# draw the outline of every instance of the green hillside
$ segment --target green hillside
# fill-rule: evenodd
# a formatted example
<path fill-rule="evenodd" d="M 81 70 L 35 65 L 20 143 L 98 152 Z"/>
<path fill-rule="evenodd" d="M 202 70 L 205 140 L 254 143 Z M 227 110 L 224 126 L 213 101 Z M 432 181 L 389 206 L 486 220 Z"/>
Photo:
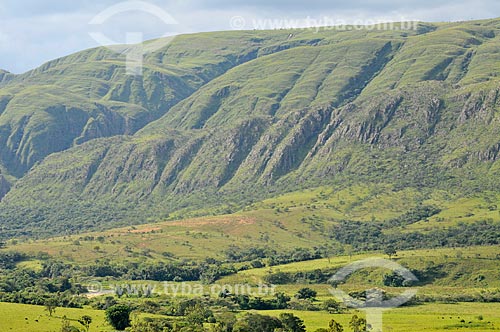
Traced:
<path fill-rule="evenodd" d="M 429 192 L 424 194 L 412 189 L 395 190 L 388 186 L 382 189 L 374 185 L 350 187 L 344 190 L 335 191 L 328 187 L 323 187 L 291 193 L 251 204 L 234 214 L 182 219 L 188 212 L 182 211 L 171 217 L 178 220 L 118 228 L 92 233 L 81 232 L 86 228 L 97 225 L 75 224 L 61 237 L 31 241 L 47 233 L 33 234 L 27 238 L 20 236 L 7 243 L 7 250 L 18 250 L 34 256 L 42 252 L 81 264 L 103 259 L 121 261 L 148 261 L 165 260 L 164 253 L 169 252 L 168 258 L 200 260 L 210 257 L 224 260 L 229 249 L 236 247 L 236 251 L 263 250 L 266 257 L 290 252 L 298 248 L 318 251 L 322 257 L 369 251 L 383 252 L 390 245 L 400 250 L 447 247 L 451 248 L 484 245 L 497 245 L 491 250 L 496 251 L 500 242 L 500 213 L 496 207 L 500 199 L 499 194 L 491 192 L 464 198 L 459 195 L 442 191 Z M 204 210 L 192 214 L 221 214 L 216 210 Z M 96 252 L 95 246 L 101 247 Z M 149 254 L 143 255 L 145 249 Z"/>
<path fill-rule="evenodd" d="M 44 235 L 68 233 L 198 215 L 231 213 L 257 202 L 283 193 L 324 186 L 335 191 L 354 189 L 361 183 L 372 188 L 373 205 L 389 188 L 394 192 L 412 192 L 403 203 L 411 208 L 440 194 L 453 196 L 455 201 L 477 199 L 487 202 L 497 220 L 500 139 L 498 135 L 499 109 L 500 20 L 442 24 L 420 24 L 417 30 L 294 31 L 222 32 L 180 36 L 165 48 L 147 56 L 144 78 L 124 76 L 123 60 L 103 49 L 90 50 L 58 60 L 11 80 L 0 89 L 4 106 L 0 114 L 0 143 L 8 148 L 1 151 L 2 174 L 20 177 L 0 205 L 2 237 L 39 234 Z M 387 208 L 379 221 L 388 222 Z M 336 221 L 350 218 L 335 216 Z"/>

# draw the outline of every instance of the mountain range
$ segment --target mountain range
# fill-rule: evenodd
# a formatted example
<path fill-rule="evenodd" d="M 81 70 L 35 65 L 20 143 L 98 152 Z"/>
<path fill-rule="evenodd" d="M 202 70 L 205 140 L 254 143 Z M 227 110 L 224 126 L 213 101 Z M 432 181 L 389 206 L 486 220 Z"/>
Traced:
<path fill-rule="evenodd" d="M 181 216 L 231 213 L 262 199 L 290 192 L 327 185 L 342 188 L 367 183 L 393 189 L 412 188 L 423 193 L 439 190 L 464 196 L 487 191 L 498 192 L 500 140 L 500 19 L 452 23 L 419 23 L 416 29 L 407 30 L 397 24 L 391 29 L 349 29 L 249 31 L 217 32 L 177 36 L 162 49 L 145 55 L 143 76 L 126 75 L 126 45 L 117 53 L 105 47 L 88 50 L 55 60 L 19 76 L 0 69 L 0 237 L 51 235 L 177 218 Z"/>

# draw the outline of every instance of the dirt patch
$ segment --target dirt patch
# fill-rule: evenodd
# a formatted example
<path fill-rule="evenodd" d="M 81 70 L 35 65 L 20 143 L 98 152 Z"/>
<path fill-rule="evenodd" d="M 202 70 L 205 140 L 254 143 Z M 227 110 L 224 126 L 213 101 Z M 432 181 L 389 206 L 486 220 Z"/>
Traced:
<path fill-rule="evenodd" d="M 159 231 L 162 229 L 159 227 L 148 227 L 150 228 L 145 228 L 133 230 L 130 231 L 130 233 L 135 233 L 133 234 L 142 233 L 152 233 L 154 231 Z"/>
<path fill-rule="evenodd" d="M 208 218 L 189 219 L 180 221 L 176 221 L 172 222 L 166 224 L 166 226 L 174 226 L 193 227 L 209 225 L 246 225 L 255 224 L 255 219 L 246 217 L 226 217 L 224 218 L 214 218 L 206 219 Z"/>

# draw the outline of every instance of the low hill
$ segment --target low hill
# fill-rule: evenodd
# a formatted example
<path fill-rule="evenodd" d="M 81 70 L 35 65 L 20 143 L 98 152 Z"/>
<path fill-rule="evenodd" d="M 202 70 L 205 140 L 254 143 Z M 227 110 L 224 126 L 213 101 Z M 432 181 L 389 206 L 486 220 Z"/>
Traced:
<path fill-rule="evenodd" d="M 387 186 L 383 190 L 376 186 L 358 186 L 339 191 L 324 187 L 292 193 L 255 203 L 234 214 L 186 218 L 187 214 L 179 214 L 171 217 L 180 220 L 125 227 L 90 233 L 81 232 L 82 227 L 76 226 L 62 237 L 32 241 L 35 237 L 44 237 L 48 233 L 20 237 L 7 243 L 7 250 L 18 250 L 34 255 L 43 252 L 79 263 L 88 263 L 104 259 L 120 261 L 154 260 L 164 260 L 166 252 L 168 259 L 187 259 L 202 261 L 210 257 L 222 260 L 227 259 L 229 251 L 268 258 L 282 253 L 287 255 L 297 248 L 323 256 L 334 256 L 358 252 L 373 251 L 384 252 L 387 247 L 403 250 L 424 248 L 461 247 L 500 244 L 500 214 L 494 204 L 499 200 L 498 194 L 491 192 L 464 199 L 458 195 L 441 191 L 422 193 L 412 189 L 396 190 Z M 223 211 L 205 210 L 194 214 L 215 215 Z"/>

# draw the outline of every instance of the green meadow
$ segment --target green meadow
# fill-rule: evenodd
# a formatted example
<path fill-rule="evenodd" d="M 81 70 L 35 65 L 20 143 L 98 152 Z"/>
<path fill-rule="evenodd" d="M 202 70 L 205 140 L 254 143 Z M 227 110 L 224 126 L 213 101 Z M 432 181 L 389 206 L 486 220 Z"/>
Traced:
<path fill-rule="evenodd" d="M 384 331 L 395 332 L 434 332 L 449 331 L 453 332 L 466 331 L 487 331 L 500 329 L 500 304 L 470 303 L 461 303 L 449 304 L 436 303 L 393 309 L 384 313 Z M 114 330 L 104 321 L 104 311 L 85 309 L 71 309 L 57 308 L 54 317 L 49 317 L 43 307 L 18 304 L 0 303 L 0 314 L 2 318 L 0 326 L 0 331 L 33 332 L 56 332 L 60 330 L 62 317 L 66 316 L 74 326 L 78 326 L 77 319 L 84 315 L 90 315 L 93 319 L 90 331 L 97 332 L 110 332 Z M 293 313 L 304 320 L 308 332 L 312 332 L 319 328 L 326 328 L 332 318 L 346 327 L 349 321 L 353 314 L 364 316 L 363 312 L 352 311 L 345 314 L 330 314 L 326 312 L 309 312 L 289 310 L 275 310 L 273 311 L 255 311 L 261 314 L 275 316 L 279 316 L 280 313 L 287 312 Z"/>
<path fill-rule="evenodd" d="M 389 310 L 383 314 L 383 325 L 384 331 L 393 332 L 427 332 L 450 331 L 456 332 L 461 331 L 479 331 L 500 330 L 500 304 L 465 303 L 447 304 L 436 303 L 417 306 L 406 307 Z M 260 313 L 278 316 L 281 312 L 292 312 L 303 319 L 309 331 L 314 331 L 319 328 L 327 328 L 329 320 L 334 319 L 338 322 L 347 327 L 353 313 L 364 316 L 364 312 L 352 312 L 348 314 L 329 314 L 325 312 L 306 312 L 288 311 L 283 311 L 262 312 Z"/>
<path fill-rule="evenodd" d="M 75 327 L 80 324 L 76 321 L 82 316 L 87 315 L 91 316 L 93 320 L 92 327 L 92 331 L 97 331 L 108 332 L 113 330 L 105 321 L 104 311 L 88 309 L 79 309 L 57 308 L 52 318 L 48 313 L 43 306 L 37 306 L 18 304 L 4 303 L 0 303 L 0 331 L 5 332 L 11 331 L 18 332 L 51 332 L 60 331 L 61 327 L 62 317 L 66 316 Z"/>

